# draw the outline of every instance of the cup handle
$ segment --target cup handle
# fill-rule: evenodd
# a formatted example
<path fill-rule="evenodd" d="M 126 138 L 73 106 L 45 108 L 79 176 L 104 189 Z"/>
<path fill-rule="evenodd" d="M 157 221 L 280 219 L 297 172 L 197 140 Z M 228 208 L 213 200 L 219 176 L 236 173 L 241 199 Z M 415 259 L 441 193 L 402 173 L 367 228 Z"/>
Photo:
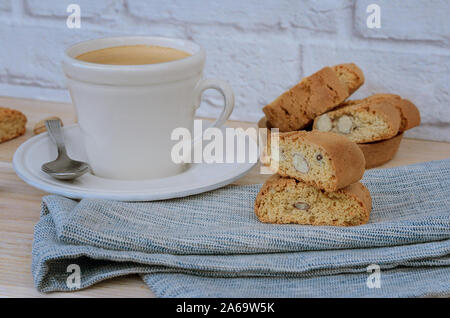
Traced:
<path fill-rule="evenodd" d="M 231 114 L 234 108 L 235 100 L 234 94 L 231 87 L 227 82 L 217 79 L 201 79 L 194 89 L 195 106 L 197 110 L 201 103 L 201 98 L 204 91 L 208 89 L 214 89 L 220 92 L 224 99 L 224 106 L 222 112 L 212 125 L 207 128 L 220 127 L 227 121 Z M 198 136 L 194 139 L 194 143 L 203 137 L 202 136 Z"/>

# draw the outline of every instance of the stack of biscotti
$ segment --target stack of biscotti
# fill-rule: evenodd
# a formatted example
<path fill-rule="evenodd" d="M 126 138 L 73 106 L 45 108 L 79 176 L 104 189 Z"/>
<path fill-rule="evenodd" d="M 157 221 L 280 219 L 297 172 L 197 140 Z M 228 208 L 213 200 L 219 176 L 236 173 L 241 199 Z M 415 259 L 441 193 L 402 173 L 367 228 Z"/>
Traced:
<path fill-rule="evenodd" d="M 267 180 L 256 197 L 255 206 L 255 213 L 261 222 L 282 224 L 289 223 L 315 225 L 350 226 L 363 224 L 368 221 L 371 209 L 371 197 L 367 188 L 360 182 L 365 170 L 365 161 L 363 153 L 358 146 L 347 138 L 334 133 L 314 131 L 296 131 L 279 134 L 279 155 L 272 158 L 278 165 L 278 173 Z"/>
<path fill-rule="evenodd" d="M 342 104 L 336 109 L 328 112 L 314 119 L 313 129 L 326 132 L 332 132 L 343 135 L 352 141 L 358 144 L 366 158 L 366 168 L 370 168 L 378 166 L 392 159 L 399 147 L 403 132 L 420 124 L 420 114 L 417 108 L 412 102 L 397 95 L 391 94 L 376 94 L 361 100 L 348 101 Z"/>
<path fill-rule="evenodd" d="M 364 83 L 364 75 L 360 68 L 353 63 L 336 65 L 332 67 L 325 67 L 313 74 L 304 78 L 297 84 L 281 95 L 272 102 L 264 107 L 263 110 L 270 125 L 279 129 L 280 132 L 288 132 L 303 129 L 309 125 L 318 116 L 334 108 L 343 102 Z"/>
<path fill-rule="evenodd" d="M 376 167 L 392 159 L 397 151 L 403 136 L 403 132 L 420 124 L 420 114 L 416 106 L 408 100 L 393 94 L 377 94 L 361 100 L 346 101 L 346 99 L 364 83 L 364 75 L 360 68 L 352 63 L 347 63 L 324 68 L 304 79 L 263 108 L 265 115 L 259 123 L 259 128 L 276 128 L 281 132 L 287 132 L 306 129 L 310 131 L 313 122 L 313 129 L 341 134 L 356 142 L 366 157 L 366 168 Z M 268 134 L 267 144 L 263 146 L 262 161 L 264 165 L 270 165 L 270 134 Z"/>
<path fill-rule="evenodd" d="M 313 121 L 316 117 L 326 112 L 335 108 L 343 102 L 364 83 L 364 75 L 360 68 L 351 62 L 346 64 L 340 64 L 330 67 L 325 67 L 313 74 L 304 78 L 297 84 L 281 95 L 272 102 L 264 107 L 263 110 L 266 116 L 258 123 L 260 128 L 276 128 L 281 132 L 287 132 L 310 128 Z M 267 145 L 261 145 L 263 149 L 262 158 L 263 164 L 270 165 L 270 131 L 267 135 Z"/>

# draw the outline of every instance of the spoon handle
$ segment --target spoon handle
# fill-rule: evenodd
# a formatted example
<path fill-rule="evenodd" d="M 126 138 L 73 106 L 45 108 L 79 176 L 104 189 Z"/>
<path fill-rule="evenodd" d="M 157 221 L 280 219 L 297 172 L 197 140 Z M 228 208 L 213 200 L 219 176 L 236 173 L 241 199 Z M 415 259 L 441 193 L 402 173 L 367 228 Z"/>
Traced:
<path fill-rule="evenodd" d="M 56 145 L 58 150 L 58 155 L 67 155 L 67 153 L 64 141 L 63 133 L 61 128 L 61 124 L 59 119 L 53 119 L 51 120 L 46 120 L 45 122 L 49 135 L 53 141 Z"/>

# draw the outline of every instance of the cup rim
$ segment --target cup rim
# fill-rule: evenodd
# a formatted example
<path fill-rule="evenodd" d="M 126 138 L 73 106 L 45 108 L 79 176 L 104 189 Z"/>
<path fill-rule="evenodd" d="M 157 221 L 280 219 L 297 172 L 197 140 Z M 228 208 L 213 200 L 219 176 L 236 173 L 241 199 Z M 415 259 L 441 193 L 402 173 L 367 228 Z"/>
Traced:
<path fill-rule="evenodd" d="M 153 84 L 182 80 L 195 76 L 201 76 L 206 56 L 205 50 L 200 45 L 188 40 L 166 37 L 144 36 L 119 36 L 115 37 L 106 37 L 93 39 L 76 43 L 69 46 L 65 51 L 64 57 L 62 62 L 63 70 L 68 80 L 74 80 L 87 83 L 93 83 L 105 85 L 124 85 L 129 86 Z M 176 60 L 162 63 L 134 65 L 117 65 L 92 63 L 78 60 L 75 57 L 86 52 L 108 47 L 128 45 L 140 45 L 138 44 L 158 45 L 180 49 L 192 54 L 191 56 Z"/>
<path fill-rule="evenodd" d="M 199 45 L 189 40 L 167 37 L 147 36 L 122 36 L 104 37 L 87 40 L 76 42 L 67 47 L 64 52 L 64 56 L 66 60 L 73 64 L 78 64 L 87 67 L 91 67 L 99 69 L 120 70 L 154 69 L 161 65 L 176 64 L 181 64 L 188 63 L 198 58 L 198 55 L 205 55 L 204 49 Z M 82 46 L 97 42 L 118 40 L 119 41 L 138 41 L 143 39 L 158 42 L 180 43 L 197 49 L 194 53 L 188 52 L 192 55 L 181 59 L 166 62 L 150 64 L 124 65 L 106 64 L 102 64 L 83 61 L 77 59 L 70 54 L 70 52 Z M 82 50 L 82 52 L 77 52 L 76 56 L 87 52 L 110 47 L 132 45 L 138 45 L 141 43 L 129 44 L 123 44 L 107 46 L 101 46 L 97 48 L 86 50 Z M 166 46 L 172 48 L 183 49 L 175 47 Z"/>

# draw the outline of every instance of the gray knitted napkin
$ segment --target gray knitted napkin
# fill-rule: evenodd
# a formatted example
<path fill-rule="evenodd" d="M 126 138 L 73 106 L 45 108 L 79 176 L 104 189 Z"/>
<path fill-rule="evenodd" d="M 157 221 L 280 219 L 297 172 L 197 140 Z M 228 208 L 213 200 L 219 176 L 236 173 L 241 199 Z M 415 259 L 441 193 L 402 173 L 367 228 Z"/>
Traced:
<path fill-rule="evenodd" d="M 41 292 L 66 291 L 87 287 L 101 280 L 137 272 L 159 297 L 400 297 L 450 294 L 450 159 L 444 160 L 388 169 L 368 170 L 362 182 L 370 189 L 373 201 L 373 210 L 368 224 L 354 227 L 340 227 L 262 224 L 258 221 L 253 212 L 254 201 L 261 185 L 233 186 L 185 198 L 152 202 L 120 202 L 91 199 L 84 199 L 79 202 L 52 194 L 43 198 L 40 222 L 35 227 L 32 270 L 36 287 Z M 75 264 L 80 270 L 80 285 L 67 284 L 72 273 L 70 264 Z M 372 268 L 379 268 L 378 284 L 369 283 L 374 279 Z"/>

